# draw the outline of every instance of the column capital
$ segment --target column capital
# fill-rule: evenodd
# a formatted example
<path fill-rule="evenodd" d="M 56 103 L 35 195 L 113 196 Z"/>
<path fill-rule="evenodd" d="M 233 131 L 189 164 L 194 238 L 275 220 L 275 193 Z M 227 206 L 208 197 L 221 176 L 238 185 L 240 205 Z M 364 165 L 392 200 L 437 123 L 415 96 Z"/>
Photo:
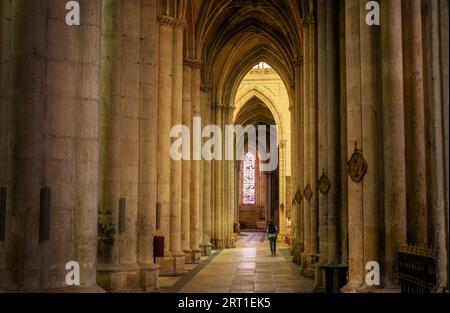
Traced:
<path fill-rule="evenodd" d="M 210 92 L 212 88 L 211 85 L 205 84 L 201 84 L 200 89 L 202 90 L 200 91 L 206 92 Z"/>
<path fill-rule="evenodd" d="M 216 103 L 217 104 L 212 104 L 212 107 L 216 109 L 216 110 L 221 109 L 222 109 L 226 106 L 224 104 Z"/>
<path fill-rule="evenodd" d="M 160 15 L 162 16 L 158 16 L 158 21 L 161 26 L 167 26 L 176 29 L 184 29 L 186 26 L 186 22 L 184 19 L 180 19 L 164 15 Z"/>
<path fill-rule="evenodd" d="M 303 64 L 303 56 L 296 56 L 298 57 L 293 58 L 292 62 L 295 67 L 302 66 Z"/>
<path fill-rule="evenodd" d="M 183 65 L 189 67 L 194 70 L 196 69 L 200 69 L 203 62 L 201 59 L 196 59 L 184 58 Z"/>

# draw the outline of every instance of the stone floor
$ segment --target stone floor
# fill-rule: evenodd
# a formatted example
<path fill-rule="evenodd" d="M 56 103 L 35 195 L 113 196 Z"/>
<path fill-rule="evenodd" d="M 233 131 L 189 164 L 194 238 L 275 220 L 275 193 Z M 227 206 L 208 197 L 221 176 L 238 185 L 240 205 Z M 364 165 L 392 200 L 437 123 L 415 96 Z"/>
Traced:
<path fill-rule="evenodd" d="M 236 243 L 236 248 L 214 251 L 212 256 L 202 259 L 202 263 L 196 266 L 188 265 L 186 275 L 179 277 L 161 277 L 159 282 L 163 292 L 202 293 L 252 293 L 256 292 L 267 293 L 308 293 L 313 292 L 313 280 L 300 275 L 298 265 L 292 263 L 290 254 L 286 244 L 279 242 L 277 256 L 271 256 L 266 238 L 264 233 L 242 233 Z"/>

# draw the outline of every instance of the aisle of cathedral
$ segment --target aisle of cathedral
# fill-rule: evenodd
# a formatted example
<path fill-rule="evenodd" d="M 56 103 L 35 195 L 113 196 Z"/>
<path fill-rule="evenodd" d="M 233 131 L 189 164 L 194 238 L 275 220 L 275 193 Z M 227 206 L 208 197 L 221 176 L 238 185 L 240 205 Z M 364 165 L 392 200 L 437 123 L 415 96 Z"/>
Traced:
<path fill-rule="evenodd" d="M 68 25 L 66 0 L 20 0 L 0 2 L 0 291 L 160 292 L 160 281 L 186 276 L 190 270 L 201 269 L 179 292 L 323 292 L 328 289 L 326 275 L 331 269 L 343 273 L 340 292 L 398 292 L 404 276 L 400 265 L 418 255 L 433 264 L 432 291 L 448 292 L 449 212 L 449 166 L 448 135 L 449 81 L 448 0 L 79 0 L 80 26 Z M 247 232 L 257 239 L 273 219 L 282 249 L 277 257 L 268 257 L 268 241 L 244 245 Z M 79 264 L 79 284 L 68 285 L 68 270 Z M 366 278 L 369 269 L 380 269 L 373 285 Z M 222 286 L 212 283 L 225 273 Z M 222 251 L 209 260 L 212 251 Z"/>

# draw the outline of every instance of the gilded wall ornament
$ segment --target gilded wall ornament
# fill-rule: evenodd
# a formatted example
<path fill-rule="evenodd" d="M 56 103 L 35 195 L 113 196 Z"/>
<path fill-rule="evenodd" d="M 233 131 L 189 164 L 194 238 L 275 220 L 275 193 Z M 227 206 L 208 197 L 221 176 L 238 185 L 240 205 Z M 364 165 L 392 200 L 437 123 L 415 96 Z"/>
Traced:
<path fill-rule="evenodd" d="M 313 192 L 310 184 L 308 183 L 304 190 L 303 195 L 307 201 L 310 201 L 313 195 Z"/>
<path fill-rule="evenodd" d="M 362 152 L 362 150 L 358 150 L 357 143 L 355 143 L 355 150 L 353 154 L 347 164 L 347 172 L 351 179 L 354 183 L 360 183 L 363 179 L 367 172 L 368 167 L 367 162 L 364 158 Z"/>
<path fill-rule="evenodd" d="M 301 203 L 303 199 L 303 197 L 300 190 L 298 188 L 296 192 L 293 200 L 292 203 L 293 206 L 297 204 L 301 204 Z"/>
<path fill-rule="evenodd" d="M 331 182 L 329 181 L 327 173 L 323 169 L 323 173 L 319 180 L 319 190 L 323 195 L 327 195 L 331 187 Z"/>

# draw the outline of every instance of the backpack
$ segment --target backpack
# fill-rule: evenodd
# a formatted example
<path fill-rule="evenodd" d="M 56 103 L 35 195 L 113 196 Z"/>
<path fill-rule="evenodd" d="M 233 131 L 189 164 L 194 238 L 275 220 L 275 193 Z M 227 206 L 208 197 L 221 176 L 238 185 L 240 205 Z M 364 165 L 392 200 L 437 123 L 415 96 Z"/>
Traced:
<path fill-rule="evenodd" d="M 275 224 L 271 223 L 273 224 L 269 224 L 268 230 L 269 231 L 267 232 L 271 234 L 276 233 L 276 228 Z"/>

